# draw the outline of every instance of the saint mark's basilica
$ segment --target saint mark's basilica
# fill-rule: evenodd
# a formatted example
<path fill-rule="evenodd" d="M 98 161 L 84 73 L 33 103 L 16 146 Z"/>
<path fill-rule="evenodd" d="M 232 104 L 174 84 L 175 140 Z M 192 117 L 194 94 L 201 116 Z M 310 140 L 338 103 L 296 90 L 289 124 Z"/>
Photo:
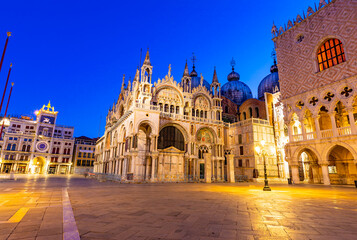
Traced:
<path fill-rule="evenodd" d="M 152 78 L 153 67 L 148 50 L 141 68 L 136 70 L 135 78 L 125 86 L 124 81 L 117 101 L 109 111 L 106 119 L 105 134 L 97 141 L 94 171 L 106 177 L 124 181 L 142 182 L 146 181 L 173 182 L 193 181 L 216 182 L 254 181 L 263 177 L 265 163 L 269 179 L 284 180 L 291 177 L 294 183 L 352 184 L 353 180 L 357 180 L 357 129 L 356 125 L 357 109 L 357 29 L 357 2 L 353 0 L 321 0 L 317 4 L 280 27 L 274 25 L 271 31 L 277 58 L 258 87 L 258 98 L 254 98 L 251 90 L 235 70 L 235 64 L 232 59 L 232 70 L 227 72 L 227 83 L 221 85 L 214 68 L 211 76 L 198 74 L 194 63 L 190 71 L 187 64 L 182 66 L 183 76 L 179 79 L 173 77 L 170 64 L 167 75 L 155 82 Z"/>

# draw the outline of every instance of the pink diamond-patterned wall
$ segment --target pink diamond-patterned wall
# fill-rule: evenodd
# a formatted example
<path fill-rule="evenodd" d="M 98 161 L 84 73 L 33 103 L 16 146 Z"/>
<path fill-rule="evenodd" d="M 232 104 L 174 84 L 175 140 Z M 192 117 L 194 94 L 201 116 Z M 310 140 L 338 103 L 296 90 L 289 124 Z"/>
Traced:
<path fill-rule="evenodd" d="M 311 15 L 305 18 L 304 20 L 273 39 L 276 48 L 282 99 L 286 99 L 291 97 L 328 84 L 348 78 L 357 74 L 357 0 L 335 0 Z M 319 70 L 317 60 L 317 52 L 322 43 L 331 38 L 337 38 L 343 43 L 346 58 L 346 62 L 337 65 L 321 71 Z"/>

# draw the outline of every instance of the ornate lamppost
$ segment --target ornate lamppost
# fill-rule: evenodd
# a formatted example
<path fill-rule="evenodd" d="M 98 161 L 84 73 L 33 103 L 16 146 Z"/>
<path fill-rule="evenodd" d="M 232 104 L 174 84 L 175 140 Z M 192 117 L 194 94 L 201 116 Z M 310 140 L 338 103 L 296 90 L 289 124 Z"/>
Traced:
<path fill-rule="evenodd" d="M 262 191 L 271 191 L 271 189 L 268 184 L 267 174 L 266 165 L 266 155 L 268 155 L 267 151 L 264 148 L 265 142 L 266 141 L 262 140 L 259 145 L 255 147 L 255 151 L 257 152 L 258 156 L 262 156 L 263 157 L 264 165 L 264 175 L 265 181 L 264 179 L 265 185 Z"/>

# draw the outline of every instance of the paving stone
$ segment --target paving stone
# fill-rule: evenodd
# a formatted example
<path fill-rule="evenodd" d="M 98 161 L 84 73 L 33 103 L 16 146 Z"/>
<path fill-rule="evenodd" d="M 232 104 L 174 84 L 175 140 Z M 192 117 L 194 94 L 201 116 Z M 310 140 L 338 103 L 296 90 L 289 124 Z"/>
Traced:
<path fill-rule="evenodd" d="M 0 184 L 0 198 L 12 200 L 2 206 L 0 210 L 0 221 L 5 221 L 22 207 L 28 207 L 29 210 L 19 223 L 0 223 L 0 239 L 13 239 L 30 236 L 37 239 L 62 239 L 63 225 L 62 188 L 67 187 L 76 223 L 81 239 L 218 239 L 291 239 L 295 240 L 316 239 L 354 239 L 357 233 L 356 212 L 357 191 L 351 187 L 326 187 L 322 185 L 271 185 L 272 192 L 262 192 L 259 184 L 154 184 L 121 184 L 109 182 L 98 182 L 94 180 L 72 177 L 70 178 L 55 176 L 46 179 L 38 178 L 35 185 L 32 178 L 9 183 L 5 188 L 11 188 L 11 194 L 2 194 L 2 189 Z M 66 222 L 75 229 L 75 225 Z"/>

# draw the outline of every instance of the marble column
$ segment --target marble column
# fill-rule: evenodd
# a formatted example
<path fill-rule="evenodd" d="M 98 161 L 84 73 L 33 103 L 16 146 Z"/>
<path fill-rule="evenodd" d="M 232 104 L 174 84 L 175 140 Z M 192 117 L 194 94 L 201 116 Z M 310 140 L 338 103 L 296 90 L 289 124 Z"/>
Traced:
<path fill-rule="evenodd" d="M 221 180 L 224 181 L 225 180 L 224 171 L 224 160 L 222 160 L 221 162 L 220 160 L 221 166 Z"/>
<path fill-rule="evenodd" d="M 301 122 L 301 125 L 303 138 L 304 142 L 307 138 L 306 135 L 306 130 L 304 122 L 305 118 L 303 118 Z"/>
<path fill-rule="evenodd" d="M 235 182 L 234 167 L 234 156 L 233 154 L 229 154 L 228 156 L 227 154 L 227 180 L 229 183 L 233 183 Z"/>
<path fill-rule="evenodd" d="M 331 120 L 333 135 L 334 137 L 338 136 L 338 133 L 336 125 L 335 116 L 335 114 L 337 113 L 333 112 L 329 114 Z"/>
<path fill-rule="evenodd" d="M 292 181 L 294 184 L 298 184 L 300 183 L 299 172 L 299 166 L 297 165 L 291 165 Z"/>
<path fill-rule="evenodd" d="M 324 185 L 330 185 L 330 180 L 328 170 L 328 164 L 321 164 L 322 173 L 323 177 L 323 181 Z"/>
<path fill-rule="evenodd" d="M 211 173 L 211 164 L 212 160 L 211 157 L 211 153 L 205 153 L 204 156 L 205 161 L 205 165 L 204 178 L 206 183 L 211 183 L 212 174 Z"/>
<path fill-rule="evenodd" d="M 149 181 L 149 177 L 151 173 L 149 174 L 150 169 L 149 165 L 150 159 L 149 157 L 145 157 L 144 164 L 145 164 L 144 169 L 145 169 L 145 173 L 143 175 L 143 179 L 145 175 L 145 179 L 142 180 Z"/>
<path fill-rule="evenodd" d="M 213 160 L 212 163 L 212 174 L 213 180 L 217 181 L 218 180 L 216 176 L 216 160 Z"/>
<path fill-rule="evenodd" d="M 196 160 L 194 159 L 192 159 L 193 172 L 192 173 L 192 179 L 195 180 L 196 176 Z"/>
<path fill-rule="evenodd" d="M 320 183 L 320 181 L 319 170 L 318 165 L 314 165 L 310 168 L 312 169 L 313 181 L 311 182 L 316 183 Z"/>
<path fill-rule="evenodd" d="M 156 167 L 157 157 L 152 157 L 151 173 L 151 182 L 155 182 L 156 180 Z"/>
<path fill-rule="evenodd" d="M 353 107 L 352 109 L 348 109 L 348 114 L 350 123 L 351 131 L 352 134 L 357 134 L 357 130 L 356 126 L 353 112 Z"/>
<path fill-rule="evenodd" d="M 317 139 L 321 139 L 321 134 L 320 130 L 319 121 L 320 116 L 315 116 L 317 117 L 314 117 L 315 128 L 316 134 Z"/>

